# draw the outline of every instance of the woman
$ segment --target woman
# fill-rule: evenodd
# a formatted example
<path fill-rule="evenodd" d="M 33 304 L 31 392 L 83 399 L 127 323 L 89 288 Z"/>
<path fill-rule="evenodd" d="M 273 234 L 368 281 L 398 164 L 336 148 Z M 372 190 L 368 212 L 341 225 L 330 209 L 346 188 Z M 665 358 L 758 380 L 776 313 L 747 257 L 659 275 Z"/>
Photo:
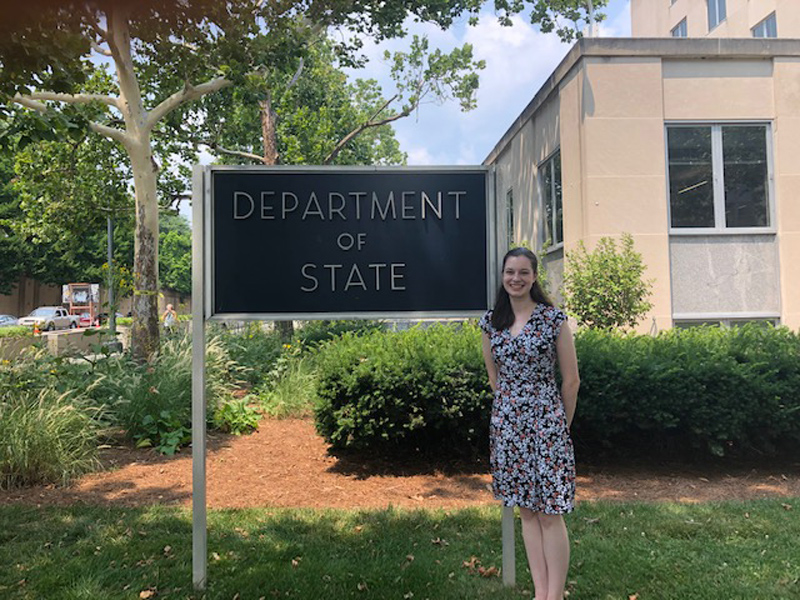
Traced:
<path fill-rule="evenodd" d="M 164 326 L 166 333 L 171 333 L 177 322 L 177 314 L 172 304 L 167 304 L 166 309 L 162 316 Z"/>
<path fill-rule="evenodd" d="M 519 506 L 522 523 L 522 533 L 535 590 L 535 600 L 562 600 L 569 563 L 569 541 L 563 514 L 573 511 L 575 487 L 574 452 L 569 430 L 575 412 L 579 382 L 577 358 L 566 315 L 548 300 L 537 280 L 537 258 L 526 248 L 514 248 L 503 259 L 502 285 L 498 291 L 494 309 L 487 312 L 479 322 L 483 335 L 483 355 L 494 396 L 490 428 L 490 459 L 495 497 L 503 501 L 504 506 Z M 554 373 L 556 359 L 562 376 L 562 386 L 559 392 Z"/>

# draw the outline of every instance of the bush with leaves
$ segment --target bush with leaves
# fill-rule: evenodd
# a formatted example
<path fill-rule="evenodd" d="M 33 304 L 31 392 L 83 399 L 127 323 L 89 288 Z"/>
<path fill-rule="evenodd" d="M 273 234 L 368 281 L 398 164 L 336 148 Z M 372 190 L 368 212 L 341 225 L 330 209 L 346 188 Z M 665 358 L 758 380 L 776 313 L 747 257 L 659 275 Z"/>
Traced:
<path fill-rule="evenodd" d="M 74 477 L 97 467 L 96 449 L 108 425 L 105 412 L 84 393 L 85 381 L 71 376 L 59 377 L 68 372 L 78 371 L 79 367 L 61 359 L 54 358 L 45 350 L 33 348 L 25 351 L 14 361 L 0 360 L 0 488 L 47 483 L 66 484 Z M 75 382 L 71 386 L 63 380 Z"/>
<path fill-rule="evenodd" d="M 158 353 L 150 363 L 139 365 L 128 355 L 110 356 L 96 362 L 87 391 L 97 402 L 107 406 L 116 423 L 140 446 L 153 446 L 163 453 L 171 454 L 191 440 L 192 376 L 192 347 L 189 335 L 181 335 L 164 340 Z M 211 336 L 206 345 L 206 392 L 209 420 L 214 425 L 214 415 L 232 400 L 230 392 L 241 369 L 230 357 L 219 338 Z M 215 423 L 220 424 L 222 416 Z"/>
<path fill-rule="evenodd" d="M 385 329 L 385 324 L 381 321 L 357 319 L 351 320 L 328 320 L 308 321 L 295 331 L 293 340 L 308 348 L 312 348 L 349 332 L 359 335 L 368 333 L 372 331 Z"/>
<path fill-rule="evenodd" d="M 619 247 L 613 238 L 604 237 L 599 240 L 594 251 L 588 252 L 581 240 L 575 250 L 567 252 L 564 273 L 563 293 L 565 310 L 583 326 L 599 329 L 616 329 L 633 328 L 653 306 L 647 299 L 651 293 L 652 281 L 643 279 L 645 267 L 640 254 L 634 250 L 634 242 L 631 234 L 623 233 Z"/>
<path fill-rule="evenodd" d="M 257 385 L 267 378 L 275 363 L 281 354 L 283 344 L 279 335 L 276 331 L 265 329 L 261 322 L 248 322 L 244 328 L 234 329 L 218 326 L 214 328 L 213 333 L 225 349 L 229 357 L 243 369 L 240 374 L 240 378 L 252 385 Z"/>
<path fill-rule="evenodd" d="M 361 337 L 348 333 L 323 347 L 318 357 L 318 403 L 315 409 L 317 431 L 335 447 L 391 453 L 421 452 L 460 454 L 486 453 L 491 395 L 480 350 L 480 333 L 476 324 L 461 325 L 435 325 L 425 329 L 417 327 L 401 332 L 374 331 Z"/>
<path fill-rule="evenodd" d="M 581 373 L 581 386 L 573 432 L 579 452 L 596 455 L 601 451 L 613 456 L 636 455 L 652 458 L 684 458 L 706 456 L 772 456 L 793 450 L 800 441 L 800 336 L 786 328 L 750 324 L 740 328 L 729 329 L 713 326 L 663 331 L 657 337 L 582 329 L 575 338 Z"/>

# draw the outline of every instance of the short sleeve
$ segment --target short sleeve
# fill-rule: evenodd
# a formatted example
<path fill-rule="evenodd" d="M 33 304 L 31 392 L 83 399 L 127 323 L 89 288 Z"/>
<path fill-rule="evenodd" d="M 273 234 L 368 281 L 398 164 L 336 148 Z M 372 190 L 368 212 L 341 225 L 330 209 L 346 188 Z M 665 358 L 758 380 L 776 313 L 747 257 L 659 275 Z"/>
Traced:
<path fill-rule="evenodd" d="M 478 323 L 479 328 L 484 332 L 491 335 L 492 327 L 491 322 L 492 314 L 492 310 L 489 310 L 482 316 Z"/>
<path fill-rule="evenodd" d="M 552 310 L 553 314 L 552 318 L 554 335 L 556 338 L 560 332 L 562 324 L 568 320 L 568 317 L 566 313 L 560 309 L 554 307 Z"/>

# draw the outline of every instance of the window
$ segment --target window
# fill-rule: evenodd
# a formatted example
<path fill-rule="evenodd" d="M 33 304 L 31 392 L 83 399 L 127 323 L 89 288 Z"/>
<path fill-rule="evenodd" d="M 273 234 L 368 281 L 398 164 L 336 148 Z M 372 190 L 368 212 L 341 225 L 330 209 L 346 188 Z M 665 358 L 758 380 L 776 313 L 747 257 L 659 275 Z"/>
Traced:
<path fill-rule="evenodd" d="M 514 231 L 514 213 L 513 192 L 513 188 L 510 188 L 507 193 L 506 200 L 507 226 L 507 240 L 509 245 L 515 241 Z"/>
<path fill-rule="evenodd" d="M 560 150 L 539 167 L 539 174 L 542 204 L 542 244 L 548 243 L 552 246 L 557 246 L 563 243 L 563 215 L 561 169 Z"/>
<path fill-rule="evenodd" d="M 671 125 L 667 127 L 667 140 L 670 216 L 671 228 L 679 229 L 723 230 L 741 228 L 770 228 L 770 168 L 767 149 L 769 135 L 768 126 L 764 124 L 720 125 Z"/>
<path fill-rule="evenodd" d="M 714 320 L 702 319 L 690 319 L 674 320 L 673 327 L 677 329 L 685 329 L 693 327 L 705 326 L 718 326 L 731 328 L 740 327 L 746 324 L 757 324 L 766 327 L 772 326 L 776 327 L 780 324 L 778 318 L 723 318 Z"/>
<path fill-rule="evenodd" d="M 707 0 L 708 4 L 708 26 L 710 31 L 720 23 L 726 19 L 726 0 Z"/>
<path fill-rule="evenodd" d="M 672 37 L 679 37 L 683 38 L 687 37 L 688 32 L 687 29 L 687 21 L 685 17 L 682 21 L 680 21 L 676 27 L 671 30 Z"/>
<path fill-rule="evenodd" d="M 767 17 L 751 29 L 754 38 L 777 38 L 777 24 L 775 11 Z"/>

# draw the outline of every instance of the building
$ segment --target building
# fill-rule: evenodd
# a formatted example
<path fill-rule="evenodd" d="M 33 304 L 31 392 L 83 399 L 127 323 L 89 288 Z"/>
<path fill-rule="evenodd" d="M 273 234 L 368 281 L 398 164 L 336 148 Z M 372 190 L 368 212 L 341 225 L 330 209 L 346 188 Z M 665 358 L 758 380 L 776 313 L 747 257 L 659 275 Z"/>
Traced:
<path fill-rule="evenodd" d="M 726 38 L 765 37 L 800 38 L 800 11 L 797 6 L 797 0 L 631 0 L 631 27 L 633 37 L 703 37 Z"/>
<path fill-rule="evenodd" d="M 660 38 L 585 38 L 578 41 L 484 161 L 496 168 L 496 192 L 501 250 L 511 241 L 527 241 L 540 250 L 548 239 L 551 245 L 541 256 L 556 290 L 563 278 L 564 254 L 582 240 L 590 250 L 600 237 L 630 232 L 647 266 L 646 277 L 654 279 L 652 311 L 640 325 L 642 331 L 707 322 L 739 323 L 758 319 L 800 328 L 800 102 L 800 39 L 712 38 L 713 31 L 704 38 L 671 39 L 672 11 L 684 10 L 692 33 L 691 17 L 707 5 L 705 0 L 633 1 L 634 32 Z M 800 7 L 782 12 L 792 2 L 727 0 L 728 20 L 745 11 L 737 31 L 748 31 L 757 15 L 754 5 L 776 12 L 779 27 L 800 26 Z M 646 27 L 641 12 L 644 5 L 658 6 Z"/>

